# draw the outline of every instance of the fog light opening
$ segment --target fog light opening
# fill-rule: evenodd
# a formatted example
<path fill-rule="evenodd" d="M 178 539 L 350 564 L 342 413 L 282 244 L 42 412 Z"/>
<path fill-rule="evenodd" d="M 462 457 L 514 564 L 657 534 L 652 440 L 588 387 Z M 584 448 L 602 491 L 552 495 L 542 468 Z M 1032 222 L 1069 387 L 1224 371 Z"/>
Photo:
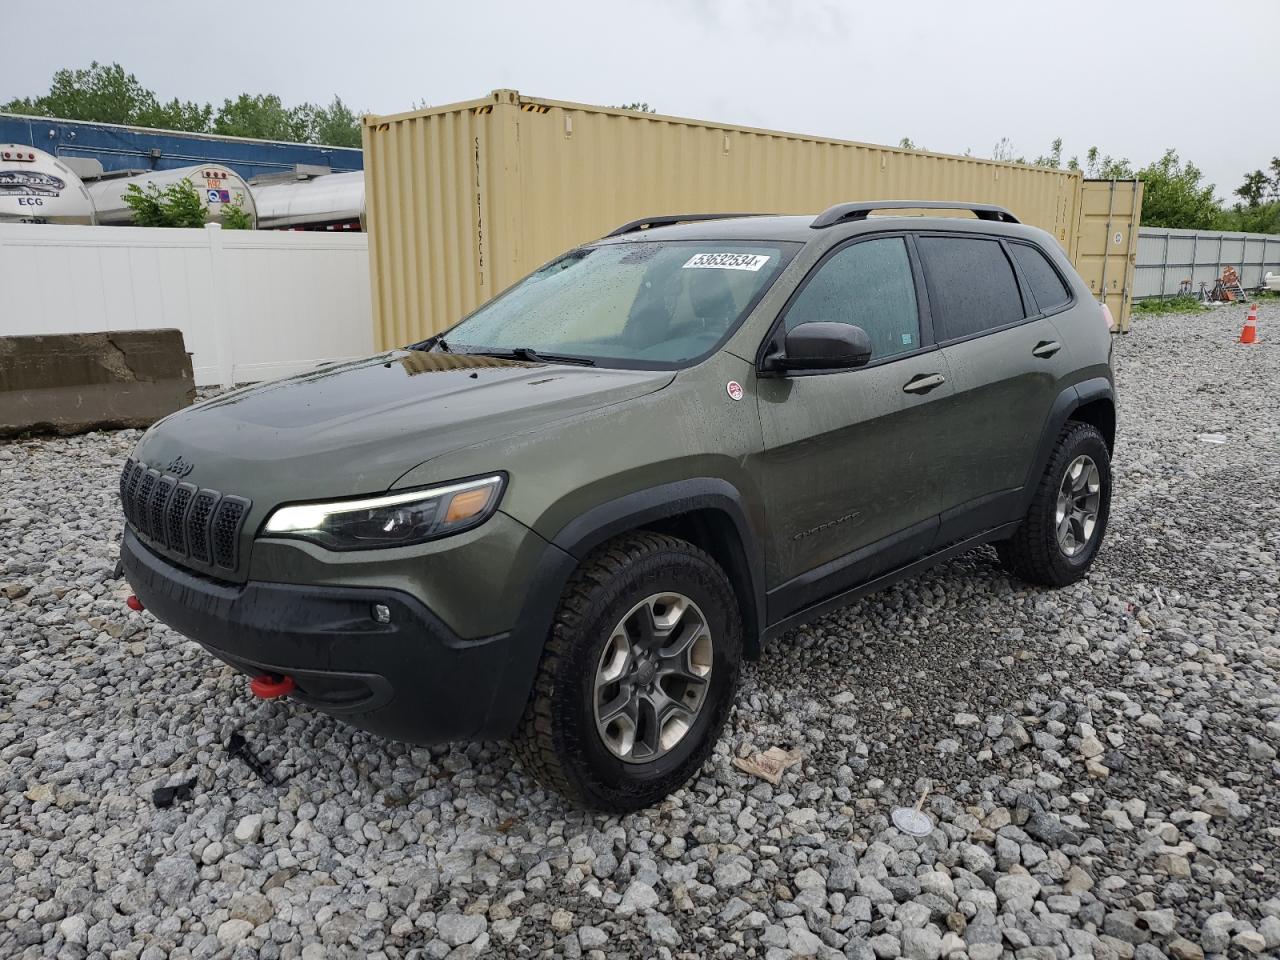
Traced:
<path fill-rule="evenodd" d="M 381 624 L 387 624 L 391 622 L 391 611 L 388 605 L 379 603 L 372 605 L 371 614 L 374 621 Z"/>

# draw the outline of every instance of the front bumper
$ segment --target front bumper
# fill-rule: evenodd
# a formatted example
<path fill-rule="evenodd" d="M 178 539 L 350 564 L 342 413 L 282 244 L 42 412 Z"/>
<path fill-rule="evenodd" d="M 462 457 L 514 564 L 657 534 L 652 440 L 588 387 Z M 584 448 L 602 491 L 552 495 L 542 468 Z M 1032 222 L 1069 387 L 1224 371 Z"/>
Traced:
<path fill-rule="evenodd" d="M 480 639 L 460 639 L 418 599 L 400 590 L 365 587 L 314 586 L 260 581 L 233 584 L 193 574 L 156 555 L 127 528 L 121 548 L 122 567 L 131 586 L 148 611 L 235 668 L 249 675 L 272 673 L 292 676 L 296 686 L 292 698 L 382 736 L 421 744 L 508 736 L 522 712 L 551 616 L 540 601 L 529 604 L 517 629 Z M 373 605 L 383 604 L 392 612 L 388 623 L 378 623 L 373 616 Z M 548 557 L 550 568 L 560 568 L 556 557 Z"/>

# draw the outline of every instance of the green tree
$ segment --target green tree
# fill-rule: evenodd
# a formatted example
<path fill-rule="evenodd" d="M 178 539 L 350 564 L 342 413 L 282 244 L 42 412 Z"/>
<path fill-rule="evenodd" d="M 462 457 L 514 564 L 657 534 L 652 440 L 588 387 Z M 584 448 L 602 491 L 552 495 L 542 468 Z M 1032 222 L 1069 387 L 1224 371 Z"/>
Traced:
<path fill-rule="evenodd" d="M 1049 152 L 1036 158 L 1033 162 L 1034 165 L 1053 168 L 1062 168 L 1062 161 L 1063 139 L 1060 137 L 1053 139 Z"/>
<path fill-rule="evenodd" d="M 616 109 L 627 110 L 646 113 L 657 113 L 656 108 L 652 108 L 647 102 L 633 102 L 614 106 L 611 109 Z"/>
<path fill-rule="evenodd" d="M 323 145 L 360 148 L 362 144 L 362 134 L 360 118 L 336 95 L 328 107 L 314 107 L 311 119 L 311 126 L 308 139 L 312 142 Z"/>
<path fill-rule="evenodd" d="M 1006 137 L 1002 137 L 994 146 L 992 150 L 991 159 L 1002 162 L 1026 164 L 1026 161 L 1024 157 L 1017 155 L 1013 144 L 1010 138 Z"/>
<path fill-rule="evenodd" d="M 1242 198 L 1249 207 L 1257 207 L 1268 201 L 1280 199 L 1280 156 L 1272 158 L 1269 167 L 1269 173 L 1259 169 L 1247 174 L 1241 186 L 1233 192 Z"/>
<path fill-rule="evenodd" d="M 161 104 L 154 92 L 142 86 L 134 74 L 128 73 L 117 63 L 104 65 L 94 61 L 85 69 L 61 69 L 54 74 L 48 93 L 40 96 L 14 99 L 0 106 L 3 111 L 87 121 L 139 125 L 194 132 L 208 132 L 212 111 L 209 106 L 175 99 Z"/>
<path fill-rule="evenodd" d="M 280 98 L 273 94 L 245 94 L 233 100 L 226 99 L 214 118 L 212 132 L 222 135 L 301 142 L 306 142 L 310 133 L 311 115 L 309 105 L 290 109 L 284 106 Z"/>
<path fill-rule="evenodd" d="M 229 230 L 245 230 L 252 229 L 252 219 L 240 204 L 230 203 L 222 206 L 220 220 L 222 227 Z"/>
<path fill-rule="evenodd" d="M 1180 162 L 1176 151 L 1170 148 L 1160 158 L 1137 171 L 1137 177 L 1143 181 L 1144 191 L 1142 210 L 1142 223 L 1149 226 L 1190 229 L 1213 229 L 1220 218 L 1221 207 L 1215 196 L 1215 185 L 1203 183 L 1203 173 L 1191 162 Z"/>
<path fill-rule="evenodd" d="M 1270 179 L 1262 170 L 1256 170 L 1246 176 L 1243 184 L 1234 191 L 1236 195 L 1241 197 L 1249 207 L 1258 207 L 1273 187 Z"/>
<path fill-rule="evenodd" d="M 138 226 L 157 227 L 202 227 L 208 218 L 208 210 L 195 187 L 189 180 L 184 179 L 162 188 L 154 183 L 148 183 L 145 190 L 139 188 L 137 184 L 129 184 L 122 198 L 124 203 L 134 211 L 134 224 Z"/>

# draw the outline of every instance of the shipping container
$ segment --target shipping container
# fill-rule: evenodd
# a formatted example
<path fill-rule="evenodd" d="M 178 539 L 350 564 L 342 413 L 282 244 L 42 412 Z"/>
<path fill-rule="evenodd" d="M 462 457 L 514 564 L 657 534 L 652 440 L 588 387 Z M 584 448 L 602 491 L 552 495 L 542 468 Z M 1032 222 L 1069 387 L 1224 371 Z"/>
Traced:
<path fill-rule="evenodd" d="M 231 169 L 215 164 L 205 164 L 195 166 L 143 173 L 135 176 L 118 176 L 89 181 L 86 185 L 94 204 L 98 223 L 108 225 L 131 225 L 134 221 L 134 211 L 123 200 L 130 185 L 136 185 L 145 192 L 153 184 L 161 190 L 171 185 L 185 180 L 191 183 L 208 213 L 208 222 L 221 223 L 223 208 L 234 205 L 241 208 L 249 215 L 251 227 L 256 225 L 256 212 L 253 197 L 247 183 Z"/>
<path fill-rule="evenodd" d="M 383 347 L 405 344 L 439 331 L 561 251 L 603 235 L 623 222 L 649 215 L 694 212 L 817 213 L 836 202 L 857 199 L 954 199 L 1002 204 L 1021 220 L 1045 228 L 1074 256 L 1079 250 L 1081 173 L 1013 164 L 528 97 L 502 89 L 483 99 L 389 116 L 364 118 L 366 195 L 376 342 Z M 1089 220 L 1089 245 L 1103 237 Z"/>
<path fill-rule="evenodd" d="M 1127 332 L 1134 288 L 1143 184 L 1137 180 L 1083 180 L 1080 184 L 1076 223 L 1072 232 L 1073 242 L 1068 251 L 1077 270 L 1099 300 L 1104 298 L 1121 332 Z"/>

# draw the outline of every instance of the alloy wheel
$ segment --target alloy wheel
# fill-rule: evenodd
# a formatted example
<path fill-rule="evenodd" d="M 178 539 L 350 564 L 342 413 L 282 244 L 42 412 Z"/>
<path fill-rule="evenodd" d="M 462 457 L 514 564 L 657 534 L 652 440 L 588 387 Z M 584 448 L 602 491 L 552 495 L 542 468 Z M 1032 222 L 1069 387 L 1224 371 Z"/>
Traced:
<path fill-rule="evenodd" d="M 597 730 L 608 751 L 627 763 L 646 763 L 668 754 L 689 732 L 706 700 L 713 660 L 713 641 L 707 620 L 698 606 L 687 596 L 676 593 L 654 594 L 634 606 L 611 631 L 599 661 L 594 683 L 593 707 Z"/>
<path fill-rule="evenodd" d="M 1101 475 L 1095 462 L 1089 456 L 1079 455 L 1071 462 L 1064 475 L 1057 497 L 1055 516 L 1057 542 L 1064 555 L 1070 558 L 1078 555 L 1088 547 L 1096 528 L 1101 496 Z"/>

